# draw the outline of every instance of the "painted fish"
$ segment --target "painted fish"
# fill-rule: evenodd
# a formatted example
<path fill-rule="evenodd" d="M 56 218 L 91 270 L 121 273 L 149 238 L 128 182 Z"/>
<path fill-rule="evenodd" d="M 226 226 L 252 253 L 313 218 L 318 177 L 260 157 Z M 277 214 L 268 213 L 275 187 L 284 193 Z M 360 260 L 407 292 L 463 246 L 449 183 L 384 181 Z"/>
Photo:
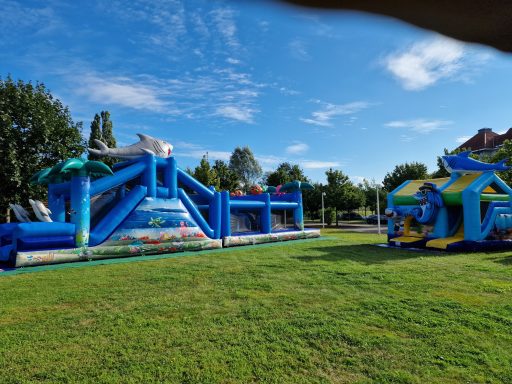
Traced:
<path fill-rule="evenodd" d="M 106 144 L 99 140 L 95 139 L 95 142 L 100 149 L 88 148 L 89 153 L 100 157 L 108 156 L 118 158 L 131 160 L 149 154 L 164 158 L 170 157 L 172 152 L 173 146 L 168 142 L 154 138 L 148 135 L 137 133 L 137 135 L 140 139 L 140 141 L 129 146 L 117 148 L 109 148 Z"/>
<path fill-rule="evenodd" d="M 499 162 L 495 163 L 486 163 L 470 158 L 471 151 L 466 151 L 460 153 L 456 155 L 450 155 L 442 156 L 443 164 L 447 171 L 451 173 L 476 173 L 496 171 L 505 171 L 511 168 L 511 167 L 504 164 L 509 160 L 505 159 Z"/>
<path fill-rule="evenodd" d="M 50 218 L 51 211 L 41 202 L 42 201 L 29 199 L 29 202 L 36 216 L 40 221 L 45 222 L 50 222 L 54 221 Z"/>
<path fill-rule="evenodd" d="M 161 217 L 157 217 L 155 218 L 151 217 L 150 221 L 148 223 L 149 226 L 156 228 L 160 227 L 166 222 Z"/>

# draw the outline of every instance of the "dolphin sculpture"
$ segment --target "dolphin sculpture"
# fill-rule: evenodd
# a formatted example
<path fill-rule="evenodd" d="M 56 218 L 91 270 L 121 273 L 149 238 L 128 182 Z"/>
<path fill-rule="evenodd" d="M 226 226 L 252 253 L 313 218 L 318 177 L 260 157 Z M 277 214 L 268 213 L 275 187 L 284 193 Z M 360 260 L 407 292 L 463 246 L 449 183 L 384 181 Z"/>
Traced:
<path fill-rule="evenodd" d="M 32 221 L 30 219 L 28 213 L 24 208 L 17 204 L 9 204 L 10 207 L 14 213 L 16 217 L 19 222 L 23 222 L 27 223 Z"/>
<path fill-rule="evenodd" d="M 40 221 L 45 222 L 50 222 L 54 221 L 50 218 L 51 211 L 41 202 L 42 201 L 29 199 L 29 202 L 36 216 Z"/>
<path fill-rule="evenodd" d="M 476 173 L 496 171 L 505 171 L 510 169 L 510 167 L 504 164 L 509 160 L 505 159 L 496 163 L 486 163 L 470 158 L 471 151 L 466 151 L 455 155 L 448 155 L 442 156 L 442 161 L 444 166 L 449 173 L 458 173 L 462 174 L 469 173 Z"/>
<path fill-rule="evenodd" d="M 150 154 L 164 158 L 170 157 L 173 147 L 171 144 L 165 141 L 157 139 L 145 134 L 137 133 L 137 135 L 140 139 L 140 141 L 129 146 L 117 148 L 109 148 L 106 144 L 99 140 L 95 139 L 95 143 L 98 145 L 99 149 L 88 148 L 89 153 L 98 156 L 103 157 L 107 156 L 129 160 L 144 156 L 146 154 Z"/>

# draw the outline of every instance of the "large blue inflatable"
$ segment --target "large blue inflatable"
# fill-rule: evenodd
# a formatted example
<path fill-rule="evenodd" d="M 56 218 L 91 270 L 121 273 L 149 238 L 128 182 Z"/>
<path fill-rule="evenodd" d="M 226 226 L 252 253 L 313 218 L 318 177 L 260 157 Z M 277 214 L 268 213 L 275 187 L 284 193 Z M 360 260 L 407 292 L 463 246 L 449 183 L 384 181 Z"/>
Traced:
<path fill-rule="evenodd" d="M 451 251 L 470 250 L 512 249 L 512 190 L 495 172 L 510 169 L 505 164 L 506 160 L 493 164 L 486 163 L 470 158 L 470 152 L 464 152 L 457 155 L 442 156 L 444 167 L 451 173 L 450 177 L 430 180 L 410 180 L 405 182 L 388 195 L 388 207 L 385 213 L 391 218 L 388 222 L 388 240 L 390 245 L 402 247 L 424 247 Z"/>
<path fill-rule="evenodd" d="M 114 165 L 113 171 L 102 162 L 71 159 L 38 173 L 32 179 L 33 183 L 48 184 L 48 209 L 39 201 L 30 202 L 39 221 L 31 222 L 28 213 L 19 205 L 11 205 L 20 223 L 0 224 L 0 261 L 17 267 L 136 255 L 144 255 L 191 250 L 200 250 L 284 240 L 319 237 L 319 230 L 304 230 L 301 190 L 297 189 L 290 193 L 278 194 L 263 193 L 256 195 L 232 196 L 226 191 L 220 192 L 211 187 L 205 186 L 177 166 L 175 158 L 171 155 L 172 145 L 145 135 L 139 135 L 141 142 L 125 148 L 109 149 L 101 141 L 95 154 L 102 156 L 115 156 L 128 160 Z"/>

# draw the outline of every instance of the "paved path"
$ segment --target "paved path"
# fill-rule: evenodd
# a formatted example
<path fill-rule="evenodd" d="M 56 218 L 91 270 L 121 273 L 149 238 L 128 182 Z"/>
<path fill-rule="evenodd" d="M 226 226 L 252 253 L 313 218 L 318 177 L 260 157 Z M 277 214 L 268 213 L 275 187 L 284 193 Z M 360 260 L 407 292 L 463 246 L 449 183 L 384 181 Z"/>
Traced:
<path fill-rule="evenodd" d="M 344 231 L 350 231 L 366 233 L 378 233 L 378 228 L 376 224 L 369 224 L 344 222 L 340 222 L 338 228 L 334 224 L 331 226 L 327 226 L 324 228 L 337 229 Z M 308 227 L 321 228 L 321 225 L 316 223 L 306 223 L 305 226 Z M 381 224 L 381 233 L 384 234 L 387 232 L 387 224 Z"/>

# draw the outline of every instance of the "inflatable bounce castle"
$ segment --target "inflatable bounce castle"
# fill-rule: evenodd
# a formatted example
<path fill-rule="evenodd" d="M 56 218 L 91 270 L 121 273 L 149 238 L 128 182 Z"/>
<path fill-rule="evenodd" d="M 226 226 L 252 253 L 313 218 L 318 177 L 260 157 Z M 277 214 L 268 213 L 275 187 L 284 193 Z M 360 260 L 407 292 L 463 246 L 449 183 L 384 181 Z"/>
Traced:
<path fill-rule="evenodd" d="M 512 189 L 494 172 L 508 170 L 504 160 L 494 164 L 484 163 L 469 157 L 470 151 L 454 155 L 442 156 L 444 166 L 452 175 L 448 178 L 406 181 L 388 195 L 388 207 L 385 212 L 389 218 L 388 225 L 388 241 L 390 246 L 405 247 L 422 247 L 452 251 L 473 250 L 508 249 L 512 248 Z"/>
<path fill-rule="evenodd" d="M 177 166 L 170 143 L 139 133 L 140 142 L 127 147 L 111 149 L 98 140 L 99 150 L 89 149 L 94 155 L 116 157 L 126 160 L 114 165 L 113 171 L 102 162 L 79 159 L 71 159 L 41 171 L 32 177 L 31 182 L 48 185 L 48 208 L 40 201 L 29 201 L 38 220 L 30 222 L 30 215 L 20 205 L 10 205 L 20 222 L 0 224 L 0 262 L 17 267 L 107 258 L 210 249 L 240 245 L 317 237 L 321 234 L 316 230 L 305 230 L 303 223 L 302 197 L 299 183 L 292 183 L 288 193 L 235 196 L 226 191 L 220 192 L 211 187 L 205 186 Z"/>

